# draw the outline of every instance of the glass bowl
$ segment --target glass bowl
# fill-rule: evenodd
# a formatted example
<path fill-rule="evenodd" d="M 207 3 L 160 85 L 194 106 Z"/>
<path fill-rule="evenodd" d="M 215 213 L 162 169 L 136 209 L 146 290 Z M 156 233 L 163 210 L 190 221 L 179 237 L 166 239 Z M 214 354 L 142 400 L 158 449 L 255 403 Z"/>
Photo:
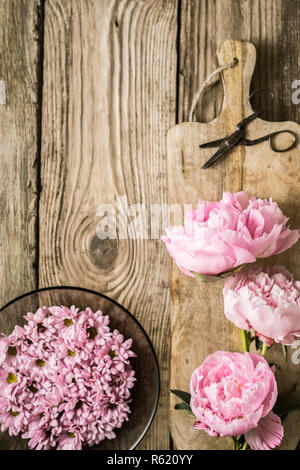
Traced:
<path fill-rule="evenodd" d="M 118 329 L 125 338 L 133 338 L 132 350 L 138 355 L 130 360 L 135 371 L 137 380 L 132 391 L 131 413 L 129 417 L 129 421 L 124 423 L 121 429 L 115 431 L 117 436 L 114 440 L 106 439 L 99 444 L 88 449 L 95 450 L 132 450 L 137 446 L 146 433 L 153 419 L 158 403 L 160 384 L 158 362 L 154 349 L 149 338 L 143 328 L 130 312 L 116 302 L 101 294 L 84 288 L 68 287 L 52 287 L 34 291 L 23 295 L 10 302 L 0 309 L 0 332 L 9 335 L 16 324 L 23 326 L 25 322 L 23 315 L 29 312 L 35 312 L 39 307 L 46 306 L 63 305 L 69 307 L 73 305 L 81 309 L 89 307 L 94 311 L 99 310 L 110 316 L 110 329 Z M 19 437 L 10 437 L 8 432 L 0 433 L 0 450 L 19 450 L 28 448 L 26 440 Z"/>

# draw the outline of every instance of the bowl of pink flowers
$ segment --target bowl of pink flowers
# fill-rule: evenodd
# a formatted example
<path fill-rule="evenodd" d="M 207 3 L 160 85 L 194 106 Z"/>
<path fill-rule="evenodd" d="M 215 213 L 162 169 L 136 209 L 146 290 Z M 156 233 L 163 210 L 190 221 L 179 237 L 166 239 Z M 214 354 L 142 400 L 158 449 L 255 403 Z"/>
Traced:
<path fill-rule="evenodd" d="M 0 311 L 0 449 L 73 450 L 89 449 L 98 450 L 123 450 L 135 448 L 147 431 L 156 411 L 159 394 L 159 370 L 155 351 L 145 331 L 135 318 L 124 308 L 104 295 L 86 289 L 71 287 L 54 287 L 34 291 L 17 298 L 3 307 Z"/>

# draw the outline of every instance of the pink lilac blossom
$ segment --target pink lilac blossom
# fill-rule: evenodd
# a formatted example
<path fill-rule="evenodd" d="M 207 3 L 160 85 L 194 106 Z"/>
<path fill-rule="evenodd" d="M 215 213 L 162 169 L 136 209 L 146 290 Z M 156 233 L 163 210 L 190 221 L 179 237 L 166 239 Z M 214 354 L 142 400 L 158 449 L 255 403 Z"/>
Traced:
<path fill-rule="evenodd" d="M 209 275 L 218 275 L 234 269 L 244 264 L 255 262 L 257 258 L 263 258 L 283 252 L 292 246 L 299 239 L 299 230 L 289 230 L 287 224 L 288 218 L 284 216 L 277 203 L 272 201 L 272 199 L 266 200 L 251 198 L 244 192 L 235 193 L 225 192 L 221 201 L 213 202 L 199 200 L 197 209 L 189 211 L 186 215 L 184 226 L 169 227 L 166 231 L 166 236 L 162 237 L 171 256 L 182 271 L 190 277 L 195 277 L 194 273 Z"/>
<path fill-rule="evenodd" d="M 282 266 L 276 266 L 271 268 L 267 267 L 256 267 L 252 269 L 245 269 L 233 277 L 228 278 L 225 283 L 223 291 L 224 301 L 224 310 L 226 317 L 238 327 L 245 330 L 249 330 L 253 328 L 258 338 L 270 346 L 275 342 L 290 345 L 300 336 L 300 282 L 293 279 L 292 275 L 287 269 Z"/>
<path fill-rule="evenodd" d="M 278 395 L 277 386 L 273 370 L 262 356 L 250 353 L 233 353 L 217 351 L 206 358 L 202 365 L 193 372 L 190 383 L 191 401 L 190 406 L 197 420 L 193 427 L 204 430 L 211 436 L 219 437 L 245 435 L 246 440 L 252 449 L 261 450 L 271 449 L 279 445 L 283 437 L 283 429 L 280 418 L 272 412 Z"/>
<path fill-rule="evenodd" d="M 40 308 L 34 313 L 28 313 L 24 316 L 27 321 L 24 327 L 16 326 L 10 336 L 0 337 L 0 422 L 2 431 L 8 431 L 11 436 L 21 435 L 25 439 L 29 439 L 28 447 L 37 449 L 80 450 L 84 446 L 93 446 L 106 439 L 116 438 L 115 430 L 121 428 L 124 422 L 128 421 L 130 412 L 131 391 L 135 381 L 135 373 L 130 363 L 130 359 L 136 356 L 131 349 L 132 339 L 125 340 L 121 333 L 116 330 L 111 331 L 109 325 L 109 317 L 100 311 L 93 312 L 89 307 L 82 311 L 74 307 L 54 306 Z"/>

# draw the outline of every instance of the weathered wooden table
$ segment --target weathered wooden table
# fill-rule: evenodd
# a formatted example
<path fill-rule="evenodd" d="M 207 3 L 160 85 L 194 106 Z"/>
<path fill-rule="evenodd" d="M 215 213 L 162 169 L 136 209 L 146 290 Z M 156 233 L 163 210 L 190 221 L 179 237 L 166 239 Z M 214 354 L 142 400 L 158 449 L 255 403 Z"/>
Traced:
<path fill-rule="evenodd" d="M 265 118 L 271 120 L 300 120 L 300 106 L 291 103 L 294 81 L 299 79 L 300 29 L 300 6 L 297 0 L 0 0 L 0 171 L 2 182 L 0 190 L 0 254 L 1 304 L 26 291 L 50 285 L 76 285 L 100 291 L 122 303 L 141 321 L 157 349 L 161 369 L 162 391 L 157 415 L 146 437 L 140 445 L 140 449 L 169 449 L 172 444 L 168 430 L 169 335 L 169 260 L 164 246 L 157 237 L 151 238 L 151 226 L 148 232 L 148 239 L 134 238 L 134 227 L 128 239 L 98 239 L 96 230 L 100 220 L 98 208 L 101 204 L 110 204 L 117 209 L 121 196 L 126 196 L 128 204 L 143 204 L 150 212 L 150 204 L 166 204 L 166 132 L 176 123 L 187 119 L 194 92 L 198 86 L 215 67 L 215 50 L 225 38 L 247 39 L 257 46 L 258 59 L 253 82 L 255 88 L 266 86 L 276 90 L 277 100 Z M 218 113 L 222 97 L 221 87 L 217 86 L 197 108 L 197 119 L 208 121 Z"/>

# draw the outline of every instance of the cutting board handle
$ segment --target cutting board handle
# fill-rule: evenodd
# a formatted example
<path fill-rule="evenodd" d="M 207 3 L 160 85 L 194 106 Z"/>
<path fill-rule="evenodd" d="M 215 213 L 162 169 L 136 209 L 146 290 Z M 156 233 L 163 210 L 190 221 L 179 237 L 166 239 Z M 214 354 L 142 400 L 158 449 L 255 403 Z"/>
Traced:
<path fill-rule="evenodd" d="M 256 61 L 256 51 L 254 45 L 251 43 L 243 41 L 231 40 L 232 39 L 224 41 L 217 51 L 217 56 L 220 66 L 229 64 L 236 59 L 238 60 L 237 64 L 232 68 L 225 70 L 222 74 L 222 79 L 224 90 L 224 100 L 221 112 L 230 109 L 237 113 L 241 110 L 242 118 L 249 112 L 248 101 L 251 81 Z"/>

